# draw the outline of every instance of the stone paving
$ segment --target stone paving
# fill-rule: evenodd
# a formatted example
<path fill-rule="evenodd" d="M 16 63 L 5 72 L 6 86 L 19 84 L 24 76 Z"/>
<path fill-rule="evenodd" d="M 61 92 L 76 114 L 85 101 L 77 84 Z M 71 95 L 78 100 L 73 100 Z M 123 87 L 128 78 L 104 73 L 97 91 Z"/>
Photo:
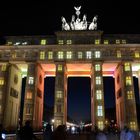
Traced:
<path fill-rule="evenodd" d="M 71 135 L 67 136 L 67 140 L 95 140 L 95 136 L 90 134 L 81 134 L 79 135 Z M 107 140 L 119 140 L 119 136 L 115 135 L 110 135 L 112 134 L 108 135 L 107 136 Z M 16 139 L 15 135 L 14 137 L 9 137 L 5 139 L 7 140 L 16 140 Z M 42 135 L 39 135 L 37 136 L 39 140 L 43 140 Z M 140 135 L 139 137 L 137 136 L 138 137 L 134 140 L 140 140 Z"/>

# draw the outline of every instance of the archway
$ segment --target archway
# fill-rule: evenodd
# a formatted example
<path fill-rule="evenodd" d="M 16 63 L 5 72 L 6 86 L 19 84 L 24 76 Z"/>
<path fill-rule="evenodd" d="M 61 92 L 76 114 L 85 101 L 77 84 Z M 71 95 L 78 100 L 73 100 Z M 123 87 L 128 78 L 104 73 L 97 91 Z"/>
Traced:
<path fill-rule="evenodd" d="M 90 77 L 68 77 L 68 86 L 67 103 L 67 121 L 73 123 L 80 124 L 82 121 L 84 124 L 91 123 L 91 90 Z"/>

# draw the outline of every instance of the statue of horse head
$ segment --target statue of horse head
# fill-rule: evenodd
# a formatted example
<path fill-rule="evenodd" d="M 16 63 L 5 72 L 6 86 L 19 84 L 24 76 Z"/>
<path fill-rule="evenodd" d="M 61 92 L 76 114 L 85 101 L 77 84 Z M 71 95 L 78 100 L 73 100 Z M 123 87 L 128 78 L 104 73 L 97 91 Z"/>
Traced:
<path fill-rule="evenodd" d="M 66 20 L 62 15 L 61 20 L 63 24 L 66 23 Z"/>

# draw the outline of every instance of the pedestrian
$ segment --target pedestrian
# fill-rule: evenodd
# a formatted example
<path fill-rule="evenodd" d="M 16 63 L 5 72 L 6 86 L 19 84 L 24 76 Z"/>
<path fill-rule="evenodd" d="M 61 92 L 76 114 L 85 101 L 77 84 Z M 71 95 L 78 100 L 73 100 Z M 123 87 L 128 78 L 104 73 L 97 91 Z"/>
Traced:
<path fill-rule="evenodd" d="M 126 131 L 125 140 L 135 140 L 135 137 L 133 133 L 131 133 L 133 132 L 128 129 L 130 128 L 127 128 Z"/>
<path fill-rule="evenodd" d="M 96 140 L 107 140 L 107 138 L 104 132 L 100 130 L 99 129 L 96 136 Z"/>
<path fill-rule="evenodd" d="M 121 131 L 120 136 L 120 140 L 125 140 L 127 127 L 125 126 Z"/>
<path fill-rule="evenodd" d="M 2 124 L 0 124 L 0 140 L 5 140 L 6 139 L 6 135 L 4 130 Z"/>
<path fill-rule="evenodd" d="M 52 129 L 50 124 L 47 124 L 47 125 L 43 134 L 43 140 L 51 140 L 52 138 Z"/>
<path fill-rule="evenodd" d="M 95 132 L 93 131 L 91 131 L 89 138 L 89 140 L 95 140 Z"/>
<path fill-rule="evenodd" d="M 21 134 L 22 140 L 30 140 L 34 139 L 37 140 L 36 136 L 33 134 L 33 130 L 31 126 L 31 122 L 29 120 L 25 122 L 25 125 L 21 131 L 22 131 Z"/>
<path fill-rule="evenodd" d="M 66 129 L 64 125 L 59 125 L 56 129 L 56 131 L 55 129 L 52 135 L 52 140 L 66 140 Z"/>
<path fill-rule="evenodd" d="M 79 126 L 77 129 L 77 132 L 80 136 L 81 132 L 81 128 Z"/>
<path fill-rule="evenodd" d="M 20 123 L 17 129 L 16 134 L 16 140 L 22 140 L 22 130 L 23 128 L 22 123 Z"/>

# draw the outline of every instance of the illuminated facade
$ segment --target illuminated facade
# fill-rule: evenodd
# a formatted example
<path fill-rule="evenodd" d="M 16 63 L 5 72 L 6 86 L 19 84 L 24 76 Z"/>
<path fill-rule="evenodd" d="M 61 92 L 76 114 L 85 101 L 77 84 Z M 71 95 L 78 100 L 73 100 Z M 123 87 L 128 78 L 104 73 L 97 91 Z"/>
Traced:
<path fill-rule="evenodd" d="M 55 76 L 55 92 L 54 115 L 54 125 L 56 126 L 60 124 L 66 124 L 67 120 L 67 78 L 71 76 L 87 76 L 91 78 L 91 120 L 94 127 L 95 123 L 100 129 L 104 129 L 105 120 L 104 99 L 103 76 L 113 76 L 115 81 L 116 112 L 117 123 L 121 129 L 124 125 L 128 125 L 131 129 L 138 129 L 135 96 L 134 91 L 133 76 L 137 76 L 140 80 L 140 35 L 111 35 L 105 34 L 101 31 L 59 31 L 61 32 L 56 32 L 54 36 L 25 36 L 17 37 L 13 36 L 5 38 L 6 42 L 5 44 L 0 46 L 0 118 L 0 122 L 7 128 L 13 128 L 17 127 L 20 108 L 21 91 L 22 77 L 27 76 L 24 103 L 23 121 L 32 120 L 33 126 L 35 128 L 40 128 L 42 124 L 44 93 L 44 76 Z"/>

